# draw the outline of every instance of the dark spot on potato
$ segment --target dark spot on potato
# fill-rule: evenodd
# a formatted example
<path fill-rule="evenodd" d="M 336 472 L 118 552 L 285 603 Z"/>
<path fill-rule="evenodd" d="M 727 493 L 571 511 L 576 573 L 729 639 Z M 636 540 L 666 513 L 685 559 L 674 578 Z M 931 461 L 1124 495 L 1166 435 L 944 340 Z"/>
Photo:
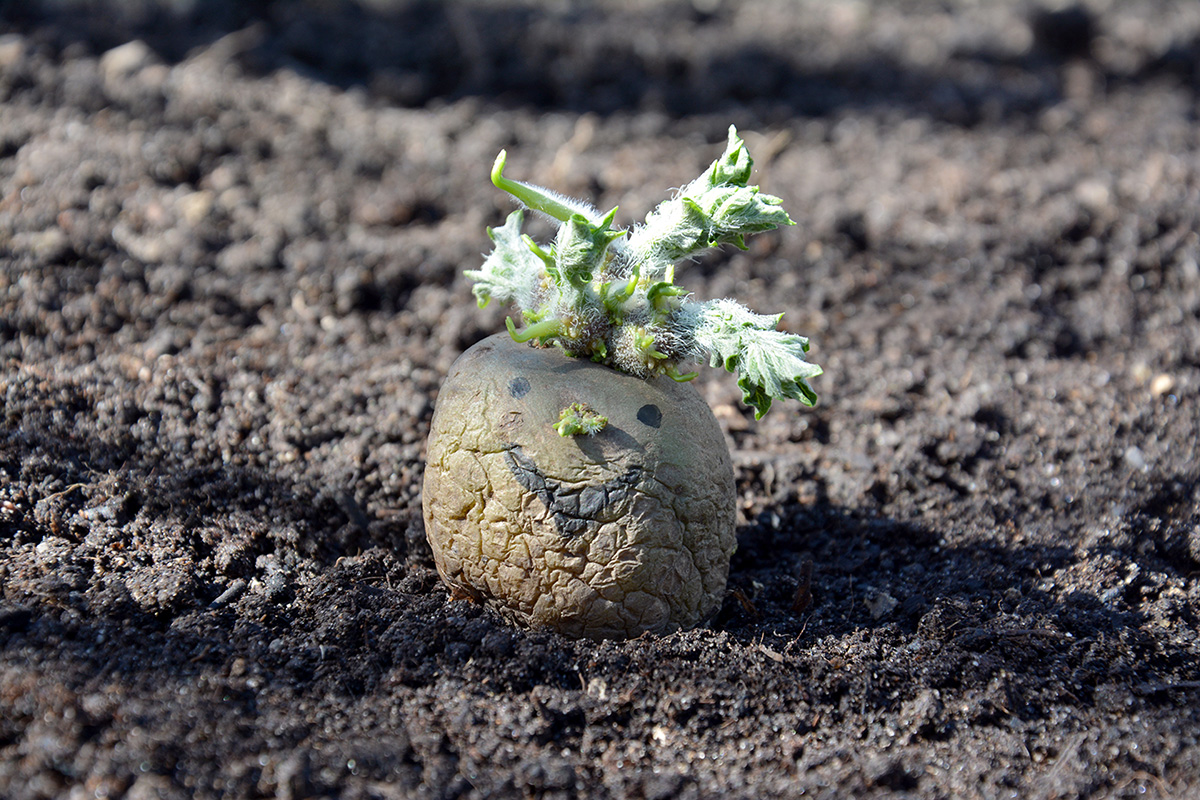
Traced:
<path fill-rule="evenodd" d="M 524 377 L 516 377 L 510 382 L 509 387 L 510 395 L 514 398 L 519 399 L 525 396 L 530 390 L 531 386 L 529 381 Z"/>
<path fill-rule="evenodd" d="M 637 411 L 637 419 L 644 424 L 648 426 L 656 429 L 660 427 L 662 420 L 662 413 L 659 407 L 654 404 L 645 404 Z"/>

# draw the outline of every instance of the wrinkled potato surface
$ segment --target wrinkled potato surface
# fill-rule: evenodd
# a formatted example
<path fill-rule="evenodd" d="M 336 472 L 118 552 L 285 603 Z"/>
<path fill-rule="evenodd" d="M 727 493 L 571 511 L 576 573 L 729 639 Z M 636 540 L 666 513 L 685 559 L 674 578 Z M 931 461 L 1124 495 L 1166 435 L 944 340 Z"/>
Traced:
<path fill-rule="evenodd" d="M 457 360 L 440 391 L 431 427 L 423 492 L 424 522 L 438 570 L 446 582 L 522 624 L 578 637 L 621 638 L 694 626 L 717 607 L 722 598 L 735 545 L 735 488 L 728 448 L 712 413 L 693 386 L 663 378 L 642 380 L 552 349 L 516 343 L 504 332 L 474 345 Z M 609 419 L 606 428 L 593 436 L 560 437 L 553 427 L 565 407 L 580 401 Z"/>

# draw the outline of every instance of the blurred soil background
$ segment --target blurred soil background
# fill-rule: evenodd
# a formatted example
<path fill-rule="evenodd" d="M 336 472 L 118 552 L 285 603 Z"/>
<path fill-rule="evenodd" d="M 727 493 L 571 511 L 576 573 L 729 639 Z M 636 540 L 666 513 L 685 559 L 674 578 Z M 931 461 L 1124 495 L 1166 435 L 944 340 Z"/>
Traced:
<path fill-rule="evenodd" d="M 1183 798 L 1200 792 L 1200 3 L 1100 0 L 1075 5 L 947 0 L 413 1 L 7 0 L 0 4 L 0 790 L 4 798 L 416 797 L 777 798 L 816 797 Z M 628 225 L 719 155 L 730 122 L 745 135 L 763 183 L 800 224 L 688 266 L 681 279 L 701 297 L 733 295 L 812 338 L 820 407 L 783 404 L 755 423 L 730 376 L 705 371 L 698 383 L 727 433 L 738 475 L 740 544 L 723 610 L 699 630 L 626 642 L 584 643 L 512 628 L 440 586 L 419 519 L 424 440 L 440 381 L 460 351 L 503 326 L 503 308 L 476 309 L 461 270 L 476 267 L 510 205 L 487 181 L 494 154 L 507 147 L 510 174 L 620 209 Z"/>

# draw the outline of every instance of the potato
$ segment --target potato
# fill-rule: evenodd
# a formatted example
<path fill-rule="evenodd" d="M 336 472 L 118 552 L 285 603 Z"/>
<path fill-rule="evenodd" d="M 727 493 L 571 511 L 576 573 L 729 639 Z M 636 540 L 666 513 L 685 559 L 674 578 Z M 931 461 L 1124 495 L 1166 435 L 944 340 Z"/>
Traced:
<path fill-rule="evenodd" d="M 723 598 L 731 556 L 735 548 L 735 489 L 730 456 L 720 426 L 694 387 L 663 377 L 642 379 L 551 349 L 516 343 L 508 334 L 497 334 L 473 346 L 456 361 L 439 394 L 431 427 L 423 492 L 424 521 L 438 570 L 445 582 L 520 624 L 593 639 L 635 637 L 646 631 L 661 633 L 695 626 L 716 609 Z M 580 402 L 609 420 L 595 436 L 560 436 L 554 427 L 564 408 Z"/>

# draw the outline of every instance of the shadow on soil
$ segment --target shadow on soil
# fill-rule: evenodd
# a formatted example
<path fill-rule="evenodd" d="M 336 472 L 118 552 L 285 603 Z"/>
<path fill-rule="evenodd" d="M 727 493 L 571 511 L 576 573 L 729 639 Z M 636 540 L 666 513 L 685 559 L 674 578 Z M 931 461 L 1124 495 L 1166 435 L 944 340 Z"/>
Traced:
<path fill-rule="evenodd" d="M 63 675 L 78 689 L 113 682 L 146 688 L 190 685 L 195 676 L 227 676 L 235 657 L 253 662 L 242 680 L 222 680 L 211 691 L 245 683 L 246 676 L 268 675 L 281 686 L 304 686 L 349 695 L 368 693 L 383 677 L 412 686 L 432 682 L 447 661 L 459 661 L 465 630 L 500 629 L 475 607 L 448 609 L 436 575 L 418 553 L 410 557 L 407 537 L 424 536 L 418 519 L 369 520 L 352 498 L 269 476 L 255 468 L 181 463 L 167 454 L 141 452 L 133 442 L 111 441 L 64 426 L 62 420 L 95 414 L 87 398 L 67 390 L 45 400 L 44 415 L 27 408 L 15 428 L 0 427 L 0 475 L 28 488 L 7 498 L 0 523 L 6 546 L 24 557 L 0 567 L 0 655 L 24 654 L 69 664 Z M 253 702 L 254 693 L 243 686 L 224 697 L 224 702 Z M 46 555 L 30 563 L 30 548 Z"/>
<path fill-rule="evenodd" d="M 730 594 L 713 625 L 746 644 L 769 641 L 778 650 L 804 650 L 818 677 L 828 672 L 827 667 L 863 657 L 883 674 L 895 669 L 929 689 L 969 690 L 993 685 L 998 674 L 1026 674 L 1030 686 L 1043 685 L 1043 695 L 995 699 L 997 717 L 1035 718 L 1047 712 L 1054 693 L 1069 692 L 1082 703 L 1111 702 L 1111 693 L 1158 696 L 1171 684 L 1158 678 L 1182 667 L 1188 655 L 1164 648 L 1143 630 L 1150 622 L 1136 610 L 1138 586 L 1127 587 L 1117 598 L 1081 587 L 1066 591 L 1054 582 L 1070 575 L 1080 559 L 1074 547 L 986 544 L 962 548 L 944 545 L 936 531 L 835 505 L 822 498 L 812 505 L 786 504 L 770 507 L 739 531 L 739 546 L 730 576 Z M 1138 559 L 1122 551 L 1120 561 L 1130 563 Z"/>

